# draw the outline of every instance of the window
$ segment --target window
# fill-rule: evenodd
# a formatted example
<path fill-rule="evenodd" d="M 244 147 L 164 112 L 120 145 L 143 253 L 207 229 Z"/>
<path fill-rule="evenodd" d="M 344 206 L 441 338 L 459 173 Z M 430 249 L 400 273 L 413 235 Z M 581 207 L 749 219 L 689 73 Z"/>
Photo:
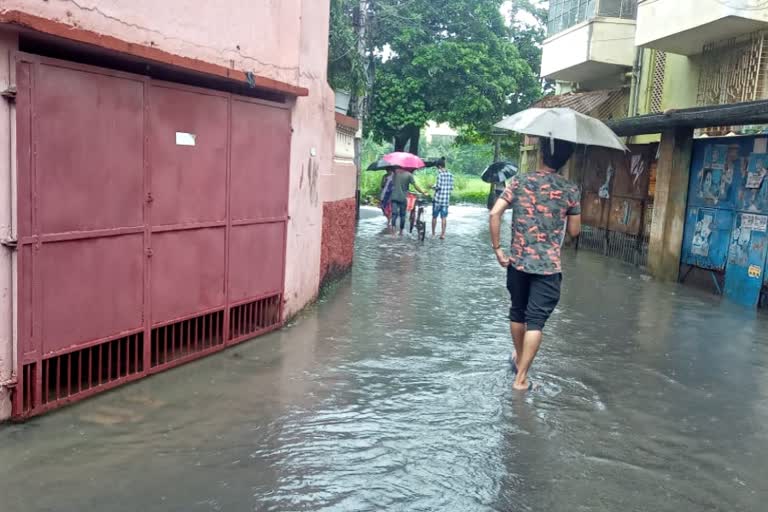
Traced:
<path fill-rule="evenodd" d="M 612 17 L 630 19 L 635 19 L 636 15 L 637 0 L 550 0 L 550 5 L 547 28 L 549 35 L 553 35 L 566 29 L 597 16 Z"/>

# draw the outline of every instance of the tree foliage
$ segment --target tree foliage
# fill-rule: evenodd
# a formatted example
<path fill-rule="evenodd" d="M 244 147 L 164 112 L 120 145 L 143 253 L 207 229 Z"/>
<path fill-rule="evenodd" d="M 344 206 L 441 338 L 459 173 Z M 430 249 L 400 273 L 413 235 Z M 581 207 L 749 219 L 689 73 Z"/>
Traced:
<path fill-rule="evenodd" d="M 405 149 L 407 143 L 411 151 L 417 152 L 420 129 L 429 120 L 449 123 L 476 138 L 489 140 L 492 124 L 505 115 L 527 107 L 542 94 L 538 74 L 543 27 L 531 27 L 517 21 L 517 16 L 509 26 L 500 11 L 503 0 L 369 0 L 365 3 L 369 22 L 365 57 L 355 51 L 356 40 L 355 21 L 358 17 L 359 0 L 333 0 L 330 71 L 332 85 L 357 90 L 364 89 L 371 98 L 369 111 L 364 126 L 377 138 L 395 141 L 396 149 Z M 513 0 L 513 16 L 523 10 L 538 18 L 545 14 L 527 0 Z M 361 59 L 371 59 L 376 76 L 366 78 Z"/>

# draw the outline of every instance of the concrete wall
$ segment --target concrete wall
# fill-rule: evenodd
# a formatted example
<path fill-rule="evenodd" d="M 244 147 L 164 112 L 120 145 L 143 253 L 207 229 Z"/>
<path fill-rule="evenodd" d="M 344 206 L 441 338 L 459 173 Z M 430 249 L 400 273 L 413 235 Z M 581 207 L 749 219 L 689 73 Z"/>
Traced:
<path fill-rule="evenodd" d="M 623 68 L 631 68 L 634 63 L 635 50 L 633 40 L 635 27 L 634 21 L 614 18 L 597 18 L 576 25 L 545 40 L 543 46 L 541 76 L 563 80 L 578 82 L 592 82 L 606 75 L 620 75 Z"/>
<path fill-rule="evenodd" d="M 229 0 L 223 1 L 153 0 L 1 0 L 0 11 L 19 11 L 144 46 L 158 48 L 173 54 L 192 58 L 234 69 L 251 71 L 256 74 L 293 84 L 299 83 L 300 68 L 300 39 L 298 35 L 303 32 L 301 15 L 303 0 Z M 305 18 L 308 24 L 321 25 L 322 15 L 319 19 Z M 328 6 L 327 0 L 317 0 L 318 7 Z"/>
<path fill-rule="evenodd" d="M 697 105 L 697 98 L 699 78 L 699 67 L 697 59 L 675 54 L 667 54 L 666 70 L 662 104 L 662 110 L 689 108 Z"/>
<path fill-rule="evenodd" d="M 684 55 L 693 55 L 701 52 L 705 43 L 725 39 L 768 27 L 768 9 L 762 0 L 644 0 L 638 4 L 636 44 Z"/>
<path fill-rule="evenodd" d="M 652 222 L 649 245 L 648 270 L 657 279 L 668 281 L 678 281 L 682 250 L 682 243 L 685 225 L 690 166 L 693 142 L 693 129 L 678 128 L 668 130 L 662 134 L 659 152 Z"/>
<path fill-rule="evenodd" d="M 15 324 L 13 284 L 14 278 L 15 252 L 3 246 L 0 250 L 0 420 L 9 417 L 11 412 L 10 393 L 6 384 L 10 384 L 15 366 L 15 345 L 14 328 Z M 15 239 L 15 224 L 13 211 L 15 204 L 15 148 L 13 135 L 15 126 L 15 115 L 12 104 L 0 98 L 0 240 Z M 17 49 L 17 39 L 14 33 L 0 30 L 0 92 L 8 88 L 12 80 L 11 53 Z"/>
<path fill-rule="evenodd" d="M 666 57 L 665 76 L 661 107 L 662 112 L 667 110 L 693 107 L 697 105 L 697 96 L 699 76 L 699 59 L 675 54 L 668 53 Z M 652 49 L 643 51 L 642 66 L 640 73 L 637 113 L 630 111 L 629 116 L 649 114 L 653 83 L 654 61 Z M 630 141 L 636 144 L 659 142 L 661 134 L 651 134 L 632 137 Z M 634 88 L 630 94 L 634 97 L 635 93 Z"/>
<path fill-rule="evenodd" d="M 322 175 L 332 174 L 336 127 L 335 118 L 335 95 L 326 82 L 327 66 L 327 41 L 329 25 L 329 0 L 302 0 L 302 18 L 309 21 L 302 25 L 301 38 L 300 85 L 309 88 L 309 97 L 298 99 L 294 108 L 293 117 L 294 136 L 292 144 L 291 171 L 291 191 L 289 213 L 286 283 L 286 315 L 293 315 L 315 298 L 319 290 L 323 208 L 323 194 L 320 184 Z"/>

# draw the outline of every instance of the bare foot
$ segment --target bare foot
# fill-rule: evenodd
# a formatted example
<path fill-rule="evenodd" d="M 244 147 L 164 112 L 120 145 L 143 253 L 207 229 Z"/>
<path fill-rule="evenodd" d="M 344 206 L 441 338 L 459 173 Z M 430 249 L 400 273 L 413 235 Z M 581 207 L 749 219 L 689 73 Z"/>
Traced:
<path fill-rule="evenodd" d="M 524 392 L 533 390 L 534 388 L 533 382 L 529 380 L 527 380 L 523 383 L 519 385 L 517 381 L 513 385 L 513 389 L 517 391 L 522 391 Z"/>
<path fill-rule="evenodd" d="M 446 236 L 445 238 L 445 235 L 441 235 L 440 239 L 443 240 L 445 240 Z"/>

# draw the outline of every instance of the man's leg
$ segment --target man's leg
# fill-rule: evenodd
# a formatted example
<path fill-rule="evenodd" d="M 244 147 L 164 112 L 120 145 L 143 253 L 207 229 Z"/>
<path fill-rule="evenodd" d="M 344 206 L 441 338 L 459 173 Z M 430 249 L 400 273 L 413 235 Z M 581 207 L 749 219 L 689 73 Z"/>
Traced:
<path fill-rule="evenodd" d="M 544 326 L 559 302 L 562 277 L 560 273 L 553 275 L 530 275 L 530 290 L 528 303 L 525 314 L 527 321 L 527 330 L 524 336 L 522 353 L 518 355 L 518 372 L 513 387 L 518 390 L 527 390 L 530 384 L 528 378 L 529 371 L 541 345 L 543 335 L 542 333 Z"/>
<path fill-rule="evenodd" d="M 527 390 L 530 385 L 528 378 L 528 373 L 541 344 L 542 338 L 542 330 L 533 331 L 529 329 L 524 335 L 522 351 L 518 353 L 517 363 L 518 371 L 513 387 L 518 390 Z"/>
<path fill-rule="evenodd" d="M 447 208 L 443 211 L 442 216 L 442 230 L 441 239 L 445 239 L 446 235 L 447 225 Z"/>
<path fill-rule="evenodd" d="M 407 213 L 407 203 L 401 203 L 400 206 L 400 214 L 401 212 L 400 221 L 400 232 L 401 236 L 403 234 L 406 222 Z"/>
<path fill-rule="evenodd" d="M 513 268 L 509 267 L 507 271 L 507 288 L 510 294 L 511 304 L 509 315 L 511 335 L 513 339 L 516 360 L 519 360 L 523 351 L 523 342 L 526 329 L 526 310 L 529 299 L 530 281 L 528 275 Z"/>
<path fill-rule="evenodd" d="M 432 226 L 432 237 L 436 237 L 436 230 L 438 213 L 437 206 L 433 204 Z"/>
<path fill-rule="evenodd" d="M 393 233 L 397 229 L 398 221 L 399 217 L 403 215 L 402 207 L 402 203 L 398 202 L 392 202 L 392 223 Z"/>
<path fill-rule="evenodd" d="M 515 351 L 514 355 L 515 365 L 518 362 L 523 352 L 523 348 L 524 338 L 526 331 L 526 323 L 510 322 L 510 330 L 513 341 Z"/>

